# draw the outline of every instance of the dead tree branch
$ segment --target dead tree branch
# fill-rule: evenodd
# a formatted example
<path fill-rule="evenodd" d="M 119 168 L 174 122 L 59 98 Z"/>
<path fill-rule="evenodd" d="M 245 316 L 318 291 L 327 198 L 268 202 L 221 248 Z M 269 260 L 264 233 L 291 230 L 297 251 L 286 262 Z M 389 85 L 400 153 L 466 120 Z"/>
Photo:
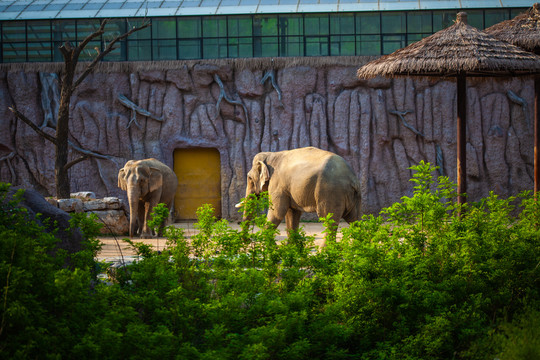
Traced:
<path fill-rule="evenodd" d="M 23 114 L 17 110 L 15 106 L 13 106 L 8 108 L 16 117 L 24 122 L 40 135 L 51 142 L 56 145 L 57 141 L 55 137 L 45 132 L 31 121 Z"/>
<path fill-rule="evenodd" d="M 78 87 L 81 83 L 94 69 L 97 64 L 108 54 L 115 49 L 114 45 L 118 42 L 128 37 L 133 33 L 137 31 L 141 30 L 150 26 L 150 22 L 145 20 L 141 26 L 132 28 L 127 32 L 123 34 L 118 36 L 108 43 L 105 49 L 97 55 L 84 71 L 77 79 L 73 84 L 73 88 Z M 106 19 L 102 21 L 100 28 L 97 32 L 90 35 L 78 46 L 80 52 L 84 47 L 80 48 L 82 44 L 86 44 L 84 46 L 94 38 L 99 35 L 103 34 L 105 25 L 109 21 Z"/>

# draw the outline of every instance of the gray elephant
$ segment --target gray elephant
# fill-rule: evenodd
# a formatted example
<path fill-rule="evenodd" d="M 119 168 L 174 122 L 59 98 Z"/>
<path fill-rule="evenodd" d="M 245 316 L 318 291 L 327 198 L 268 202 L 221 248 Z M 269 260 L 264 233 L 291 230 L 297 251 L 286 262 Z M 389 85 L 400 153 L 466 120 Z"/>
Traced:
<path fill-rule="evenodd" d="M 247 176 L 246 197 L 251 194 L 258 194 L 264 191 L 268 191 L 273 207 L 268 211 L 268 220 L 278 226 L 285 217 L 287 230 L 298 229 L 302 212 L 316 212 L 319 217 L 326 217 L 329 213 L 333 213 L 333 219 L 337 224 L 342 217 L 349 223 L 358 220 L 360 215 L 360 188 L 358 180 L 350 167 L 343 158 L 333 153 L 313 147 L 308 147 L 291 150 L 276 152 L 261 152 L 254 157 L 252 167 Z M 240 208 L 242 203 L 235 205 Z"/>
<path fill-rule="evenodd" d="M 130 230 L 129 235 L 132 238 L 139 234 L 142 238 L 148 238 L 152 236 L 147 224 L 152 209 L 159 203 L 164 203 L 171 212 L 178 183 L 177 175 L 166 165 L 154 158 L 141 160 L 131 160 L 127 162 L 123 168 L 119 170 L 118 177 L 118 185 L 122 190 L 127 191 L 130 211 Z"/>

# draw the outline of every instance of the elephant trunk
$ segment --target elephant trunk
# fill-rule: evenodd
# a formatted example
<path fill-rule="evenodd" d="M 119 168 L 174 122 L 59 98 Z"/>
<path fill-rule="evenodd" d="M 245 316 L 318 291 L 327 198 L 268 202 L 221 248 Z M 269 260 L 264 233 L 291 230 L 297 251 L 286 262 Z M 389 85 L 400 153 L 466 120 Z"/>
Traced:
<path fill-rule="evenodd" d="M 129 234 L 131 239 L 137 235 L 137 231 L 141 226 L 141 224 L 138 224 L 139 204 L 140 191 L 137 186 L 133 186 L 128 189 L 127 193 L 130 211 L 130 227 Z"/>
<path fill-rule="evenodd" d="M 258 197 L 259 195 L 260 194 L 255 191 L 256 190 L 248 186 L 245 196 L 240 202 L 235 205 L 235 207 L 240 209 L 240 208 L 244 207 L 242 221 L 252 220 L 253 216 L 251 216 L 245 207 L 247 200 L 250 196 L 250 195 L 254 195 Z"/>

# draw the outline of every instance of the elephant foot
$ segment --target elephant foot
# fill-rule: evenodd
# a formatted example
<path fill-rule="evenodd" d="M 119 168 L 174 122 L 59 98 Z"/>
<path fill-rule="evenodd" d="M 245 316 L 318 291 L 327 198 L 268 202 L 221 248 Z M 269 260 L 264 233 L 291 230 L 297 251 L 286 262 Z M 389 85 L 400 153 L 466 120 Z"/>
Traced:
<path fill-rule="evenodd" d="M 140 238 L 143 239 L 150 239 L 154 237 L 150 234 L 141 234 Z"/>

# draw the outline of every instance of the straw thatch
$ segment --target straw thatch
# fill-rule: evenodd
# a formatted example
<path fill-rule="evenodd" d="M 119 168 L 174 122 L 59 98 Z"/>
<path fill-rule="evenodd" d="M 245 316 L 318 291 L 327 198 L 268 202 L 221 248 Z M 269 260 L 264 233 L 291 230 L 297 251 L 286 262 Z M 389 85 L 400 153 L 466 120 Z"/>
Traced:
<path fill-rule="evenodd" d="M 163 71 L 183 68 L 185 65 L 189 70 L 197 65 L 214 65 L 220 67 L 229 66 L 237 70 L 255 70 L 280 69 L 301 66 L 326 67 L 329 66 L 361 66 L 376 58 L 372 56 L 329 56 L 325 57 L 280 57 L 272 58 L 268 57 L 250 58 L 203 59 L 191 60 L 149 61 L 99 62 L 95 69 L 95 73 L 131 73 L 145 71 Z M 0 64 L 0 71 L 52 72 L 61 72 L 65 66 L 63 62 L 45 62 L 41 63 L 6 63 Z M 81 72 L 88 63 L 84 62 L 79 62 L 77 70 Z"/>
<path fill-rule="evenodd" d="M 535 3 L 531 9 L 524 13 L 519 15 L 512 19 L 501 22 L 490 27 L 484 30 L 484 32 L 496 38 L 517 46 L 528 51 L 540 54 L 540 3 Z"/>
<path fill-rule="evenodd" d="M 456 22 L 451 26 L 419 41 L 369 63 L 358 70 L 357 74 L 358 78 L 372 78 L 380 75 L 387 77 L 410 76 L 456 76 L 461 73 L 470 76 L 505 76 L 528 75 L 540 73 L 540 57 L 486 34 L 467 24 L 467 13 L 459 13 Z"/>

